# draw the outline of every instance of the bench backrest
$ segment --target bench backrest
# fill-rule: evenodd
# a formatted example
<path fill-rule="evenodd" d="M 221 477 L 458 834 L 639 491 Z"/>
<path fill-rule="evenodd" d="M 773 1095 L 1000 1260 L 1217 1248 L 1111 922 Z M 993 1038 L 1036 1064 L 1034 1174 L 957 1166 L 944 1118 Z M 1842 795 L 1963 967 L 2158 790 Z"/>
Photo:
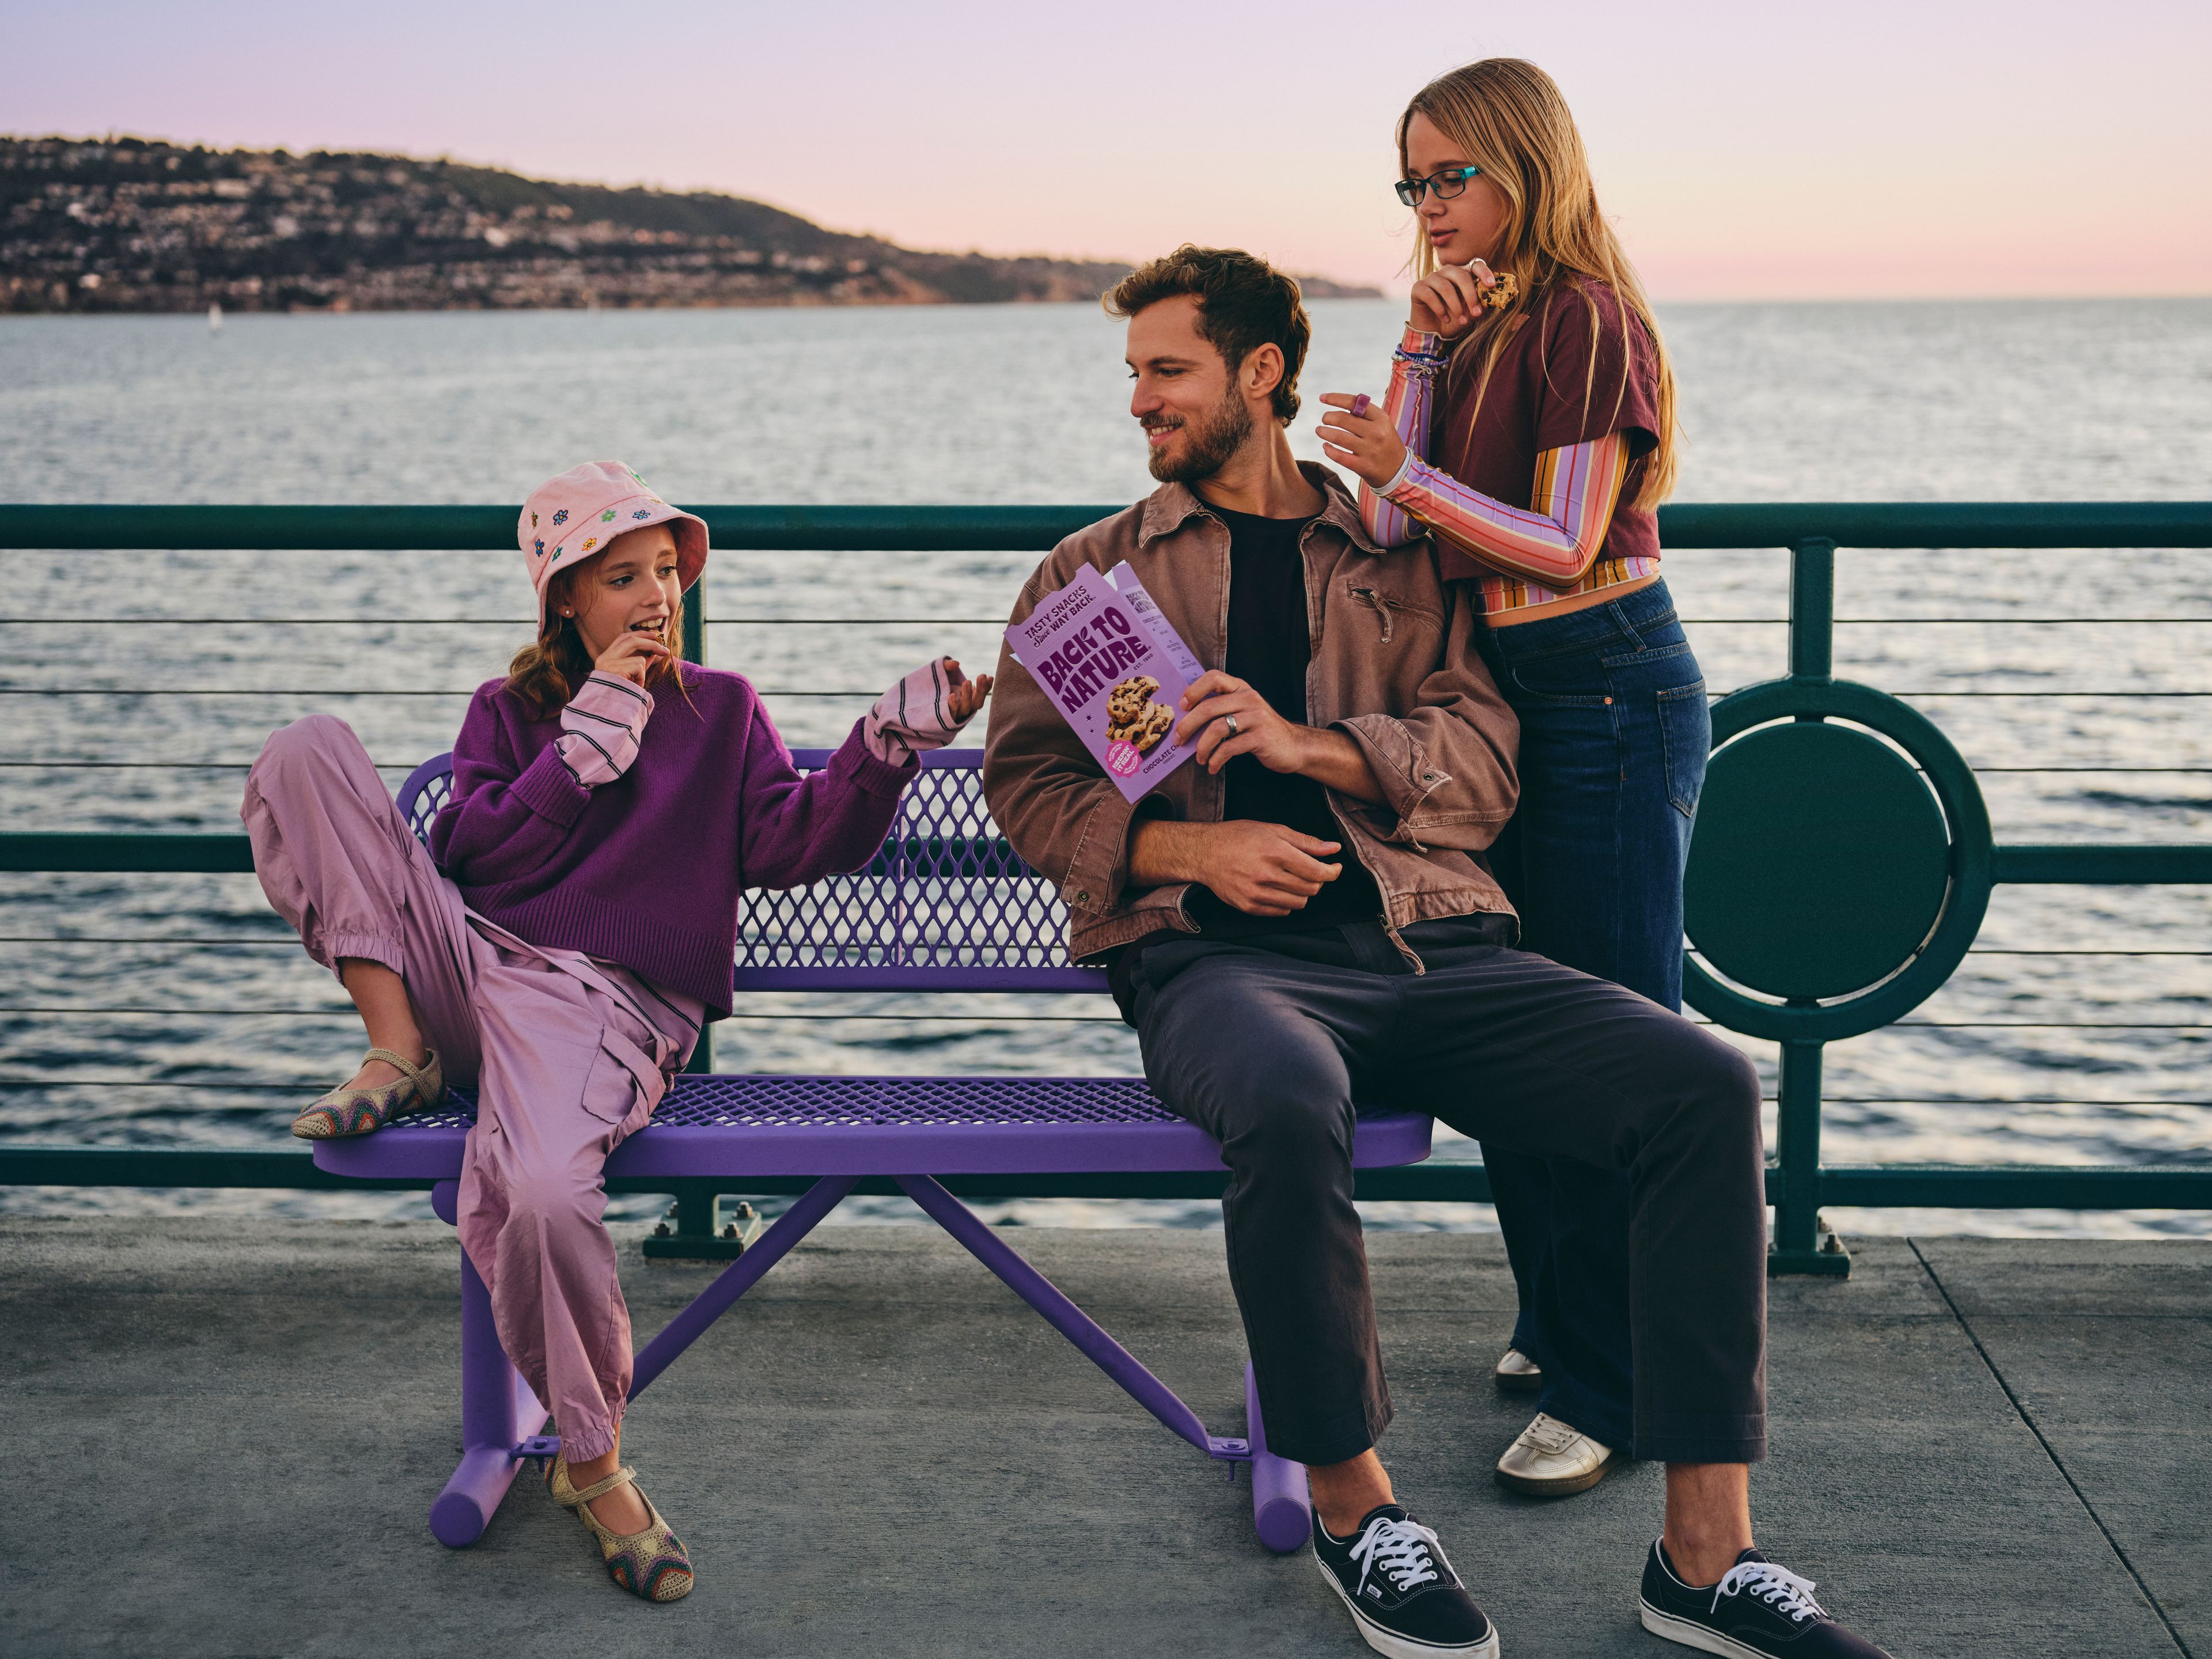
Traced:
<path fill-rule="evenodd" d="M 751 891 L 742 901 L 733 983 L 742 990 L 1097 991 L 1106 986 L 1103 971 L 1070 965 L 1066 954 L 1066 915 L 1052 884 L 1024 864 L 990 820 L 981 793 L 981 750 L 957 748 L 925 754 L 920 774 L 902 796 L 900 814 L 874 860 L 864 869 L 799 889 Z M 452 788 L 451 756 L 426 761 L 402 786 L 398 805 L 410 828 L 422 840 Z M 803 773 L 825 767 L 833 750 L 793 750 L 793 760 Z"/>

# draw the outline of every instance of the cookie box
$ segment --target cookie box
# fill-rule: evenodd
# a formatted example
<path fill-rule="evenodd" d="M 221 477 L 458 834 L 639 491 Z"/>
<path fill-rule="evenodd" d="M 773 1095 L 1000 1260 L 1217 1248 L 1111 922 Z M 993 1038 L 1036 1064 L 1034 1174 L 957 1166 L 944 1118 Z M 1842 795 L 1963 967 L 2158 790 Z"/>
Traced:
<path fill-rule="evenodd" d="M 1203 672 L 1183 641 L 1167 623 L 1125 562 L 1105 574 L 1085 566 L 1066 586 L 1043 597 L 1027 618 L 1005 630 L 1009 650 L 1043 689 L 1125 798 L 1133 802 L 1190 757 L 1193 751 L 1174 739 L 1182 693 Z"/>

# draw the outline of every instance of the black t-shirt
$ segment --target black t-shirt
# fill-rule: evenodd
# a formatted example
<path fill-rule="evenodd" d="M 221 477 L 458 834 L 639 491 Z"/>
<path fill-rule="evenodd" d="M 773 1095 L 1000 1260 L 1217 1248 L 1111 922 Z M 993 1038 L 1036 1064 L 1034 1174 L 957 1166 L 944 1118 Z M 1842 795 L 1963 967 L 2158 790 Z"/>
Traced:
<path fill-rule="evenodd" d="M 1285 720 L 1307 723 L 1306 680 L 1312 655 L 1302 540 L 1312 518 L 1272 519 L 1209 507 L 1230 528 L 1231 568 L 1226 638 L 1226 672 L 1248 683 Z M 1340 863 L 1343 872 L 1310 900 L 1305 908 L 1283 917 L 1257 917 L 1234 908 L 1202 887 L 1194 893 L 1188 908 L 1207 938 L 1241 938 L 1263 933 L 1328 927 L 1376 916 L 1382 910 L 1378 889 L 1358 858 L 1346 849 L 1323 861 Z M 1280 823 L 1323 841 L 1344 843 L 1345 833 L 1329 806 L 1324 785 L 1307 776 L 1274 772 L 1249 754 L 1233 757 L 1224 769 L 1224 817 Z"/>

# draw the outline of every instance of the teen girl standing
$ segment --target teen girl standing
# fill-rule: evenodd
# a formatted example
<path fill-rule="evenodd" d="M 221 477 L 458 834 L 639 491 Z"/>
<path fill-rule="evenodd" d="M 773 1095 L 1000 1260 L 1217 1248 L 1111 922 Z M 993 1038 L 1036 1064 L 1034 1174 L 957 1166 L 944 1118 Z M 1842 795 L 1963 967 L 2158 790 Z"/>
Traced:
<path fill-rule="evenodd" d="M 699 579 L 708 550 L 704 521 L 672 507 L 620 463 L 593 462 L 559 476 L 531 495 L 518 529 L 538 604 L 538 639 L 475 695 L 454 750 L 453 793 L 433 825 L 428 854 L 416 842 L 351 729 L 330 716 L 310 716 L 272 735 L 251 773 L 242 810 L 263 889 L 317 961 L 335 971 L 362 1015 L 371 1048 L 356 1075 L 301 1111 L 293 1133 L 308 1139 L 371 1133 L 400 1114 L 437 1105 L 449 1080 L 480 1089 L 459 1188 L 459 1241 L 489 1291 L 501 1346 L 556 1421 L 562 1449 L 547 1469 L 549 1488 L 589 1529 L 616 1583 L 652 1601 L 679 1599 L 694 1583 L 685 1549 L 618 1461 L 620 1430 L 631 1373 L 631 1334 L 604 1214 L 603 1164 L 614 1148 L 646 1123 L 708 1021 L 728 1015 L 739 894 L 747 888 L 798 886 L 866 863 L 888 830 L 918 750 L 941 746 L 981 706 L 991 685 L 943 658 L 908 676 L 857 725 L 826 768 L 802 779 L 747 679 L 678 661 L 684 592 Z"/>
<path fill-rule="evenodd" d="M 1492 58 L 1450 71 L 1416 94 L 1398 124 L 1401 198 L 1416 212 L 1417 239 L 1412 311 L 1382 406 L 1335 394 L 1321 430 L 1330 456 L 1363 478 L 1362 516 L 1384 544 L 1432 531 L 1445 568 L 1480 586 L 1486 623 L 1479 647 L 1522 723 L 1520 811 L 1491 857 L 1522 920 L 1522 946 L 1680 1010 L 1683 869 L 1711 734 L 1703 681 L 1661 575 L 1655 512 L 1676 471 L 1673 369 L 1640 284 L 1597 203 L 1581 138 L 1555 82 L 1527 62 Z M 1536 1495 L 1563 1495 L 1594 1485 L 1632 1441 L 1626 1175 L 1486 1149 L 1484 1152 L 1521 1299 L 1512 1346 L 1497 1369 L 1500 1387 L 1540 1387 L 1540 1414 L 1499 1462 L 1500 1480 Z"/>

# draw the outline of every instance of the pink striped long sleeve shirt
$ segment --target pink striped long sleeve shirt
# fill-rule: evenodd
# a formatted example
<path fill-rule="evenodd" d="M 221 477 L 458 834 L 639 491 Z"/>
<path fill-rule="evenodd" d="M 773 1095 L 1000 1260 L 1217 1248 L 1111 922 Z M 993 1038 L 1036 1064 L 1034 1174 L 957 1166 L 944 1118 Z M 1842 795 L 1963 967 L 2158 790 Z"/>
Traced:
<path fill-rule="evenodd" d="M 1549 602 L 1589 585 L 1632 458 L 1626 437 L 1620 431 L 1540 454 L 1531 507 L 1516 507 L 1471 488 L 1427 461 L 1435 381 L 1445 362 L 1435 335 L 1408 328 L 1395 357 L 1384 409 L 1407 453 L 1396 475 L 1378 490 L 1363 485 L 1359 496 L 1363 519 L 1371 536 L 1386 546 L 1413 538 L 1420 523 L 1481 567 L 1486 614 Z M 1638 560 L 1611 562 L 1625 568 L 1602 573 L 1609 584 L 1646 574 Z"/>

